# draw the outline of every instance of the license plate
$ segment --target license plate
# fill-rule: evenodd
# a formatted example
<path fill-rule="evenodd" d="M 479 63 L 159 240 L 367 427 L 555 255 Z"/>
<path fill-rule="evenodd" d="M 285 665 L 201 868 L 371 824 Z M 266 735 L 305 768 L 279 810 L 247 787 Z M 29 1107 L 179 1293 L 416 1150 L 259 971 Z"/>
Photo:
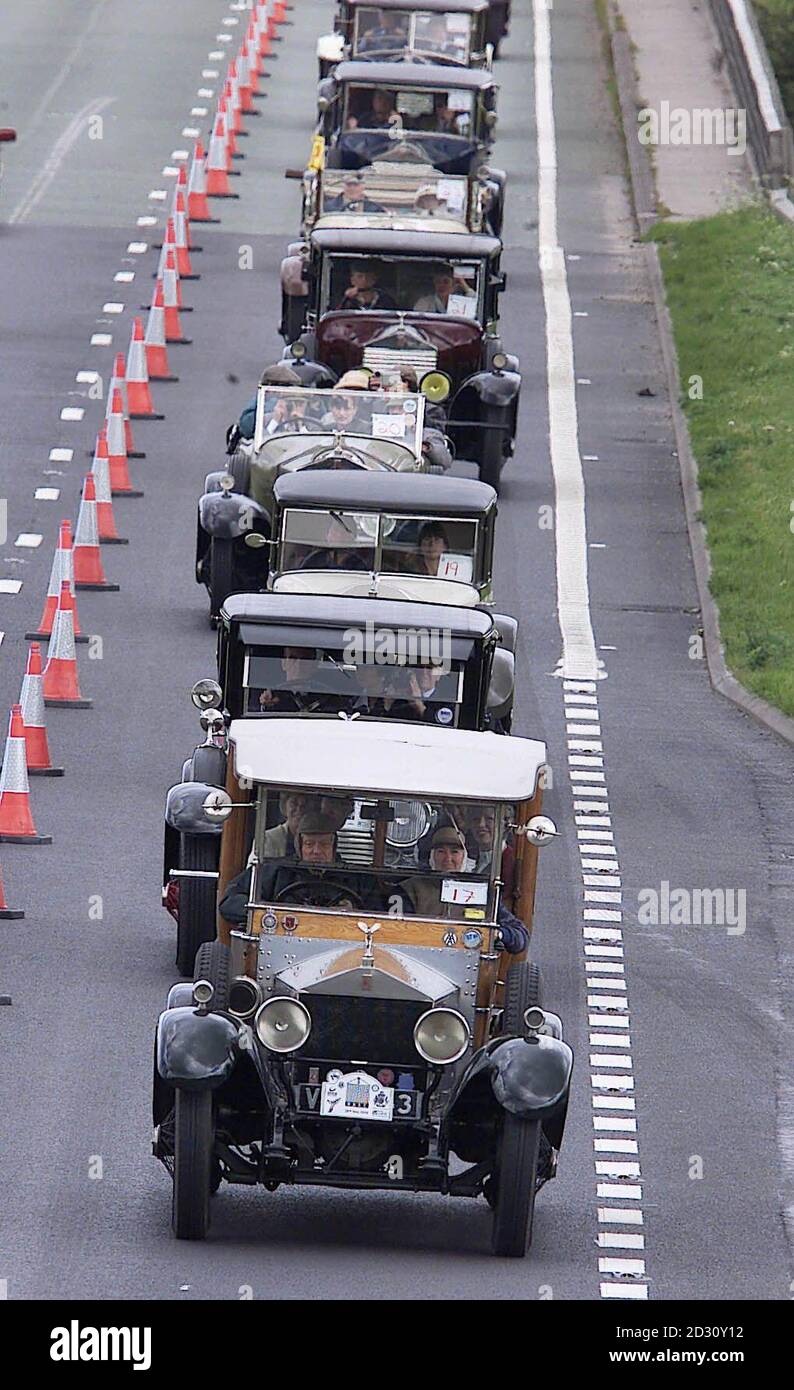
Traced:
<path fill-rule="evenodd" d="M 357 1071 L 346 1074 L 336 1071 L 331 1071 L 322 1085 L 320 1112 L 323 1116 L 338 1117 L 347 1119 L 392 1120 L 394 1103 L 394 1091 L 392 1087 L 385 1087 L 374 1077 L 363 1071 Z"/>

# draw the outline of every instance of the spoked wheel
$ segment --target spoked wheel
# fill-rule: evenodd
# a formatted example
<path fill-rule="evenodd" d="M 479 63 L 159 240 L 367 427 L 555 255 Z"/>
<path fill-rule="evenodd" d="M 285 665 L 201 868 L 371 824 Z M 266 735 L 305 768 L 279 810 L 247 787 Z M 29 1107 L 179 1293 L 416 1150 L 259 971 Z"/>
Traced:
<path fill-rule="evenodd" d="M 210 543 L 209 554 L 206 561 L 209 577 L 210 618 L 214 619 L 219 616 L 222 605 L 229 596 L 236 591 L 234 545 L 232 541 L 212 536 Z"/>
<path fill-rule="evenodd" d="M 216 934 L 216 914 L 217 882 L 215 878 L 195 878 L 185 877 L 180 879 L 176 963 L 181 975 L 192 976 L 197 952 L 202 943 L 213 940 Z M 179 868 L 211 873 L 218 870 L 218 840 L 213 836 L 192 835 L 183 833 L 180 837 Z"/>
<path fill-rule="evenodd" d="M 531 1243 L 541 1128 L 539 1120 L 524 1120 L 505 1112 L 498 1142 L 494 1177 L 492 1250 L 495 1255 L 523 1259 Z"/>
<path fill-rule="evenodd" d="M 208 1233 L 210 1221 L 210 1199 L 213 1174 L 213 1152 L 214 1130 L 212 1095 L 209 1091 L 193 1092 L 177 1089 L 175 1097 L 174 1140 L 174 1172 L 172 1210 L 172 1227 L 177 1238 L 195 1240 L 204 1239 Z"/>

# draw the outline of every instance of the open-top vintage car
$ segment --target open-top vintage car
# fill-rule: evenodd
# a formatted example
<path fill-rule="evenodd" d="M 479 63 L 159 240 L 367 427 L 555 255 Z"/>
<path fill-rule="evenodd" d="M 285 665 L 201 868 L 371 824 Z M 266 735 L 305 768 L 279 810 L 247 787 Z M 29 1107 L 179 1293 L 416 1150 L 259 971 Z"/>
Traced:
<path fill-rule="evenodd" d="M 320 78 L 326 77 L 334 66 L 345 59 L 427 62 L 437 64 L 454 64 L 465 68 L 490 66 L 492 51 L 486 39 L 489 13 L 488 0 L 412 0 L 380 0 L 374 5 L 371 0 L 340 0 L 334 33 L 321 36 L 317 44 Z"/>
<path fill-rule="evenodd" d="M 193 984 L 174 985 L 157 1025 L 154 1076 L 154 1151 L 174 1175 L 172 1225 L 178 1238 L 201 1239 L 209 1229 L 211 1196 L 223 1182 L 438 1192 L 487 1199 L 493 1209 L 492 1248 L 497 1255 L 523 1256 L 530 1242 L 536 1190 L 554 1174 L 563 1131 L 573 1060 L 558 1017 L 541 1008 L 539 971 L 526 957 L 532 918 L 538 849 L 556 830 L 540 810 L 544 744 L 463 730 L 351 720 L 311 721 L 239 719 L 231 723 L 227 788 L 198 787 L 186 813 L 221 826 L 220 936 L 199 950 Z M 514 915 L 502 903 L 508 849 L 512 857 Z"/>
<path fill-rule="evenodd" d="M 326 470 L 384 473 L 414 471 L 424 468 L 423 435 L 425 398 L 419 393 L 259 386 L 255 428 L 250 446 L 237 448 L 224 469 L 208 473 L 198 505 L 196 579 L 209 589 L 211 617 L 216 617 L 225 598 L 239 589 L 261 588 L 262 559 L 246 540 L 257 536 L 263 544 L 269 534 L 274 480 L 279 476 Z"/>
<path fill-rule="evenodd" d="M 384 157 L 359 170 L 309 167 L 303 174 L 302 236 L 307 237 L 321 218 L 333 216 L 333 226 L 394 228 L 398 222 L 402 230 L 442 232 L 486 231 L 498 236 L 501 228 L 504 182 L 501 176 L 490 178 L 487 174 L 465 175 L 440 174 L 432 165 L 410 162 L 392 162 Z"/>
<path fill-rule="evenodd" d="M 319 363 L 338 374 L 361 365 L 370 369 L 411 367 L 419 377 L 437 373 L 431 398 L 446 409 L 446 431 L 456 445 L 458 455 L 478 463 L 481 479 L 497 488 L 504 460 L 513 452 L 520 385 L 518 357 L 505 353 L 499 333 L 498 298 L 507 281 L 500 268 L 501 242 L 493 235 L 378 227 L 346 227 L 344 217 L 322 217 L 306 242 L 295 246 L 282 263 L 282 334 L 307 363 Z"/>
<path fill-rule="evenodd" d="M 326 166 L 356 169 L 384 156 L 393 161 L 419 161 L 450 174 L 467 174 L 477 169 L 491 146 L 496 119 L 496 83 L 490 71 L 408 63 L 350 61 L 339 64 L 319 88 L 318 103 L 321 117 L 318 132 L 324 139 Z"/>
<path fill-rule="evenodd" d="M 345 595 L 471 607 L 492 601 L 492 572 L 497 499 L 494 489 L 471 478 L 378 474 L 306 473 L 279 478 L 275 485 L 269 586 L 279 593 Z M 335 565 L 317 564 L 318 541 L 335 517 L 344 521 L 344 536 L 340 532 Z"/>

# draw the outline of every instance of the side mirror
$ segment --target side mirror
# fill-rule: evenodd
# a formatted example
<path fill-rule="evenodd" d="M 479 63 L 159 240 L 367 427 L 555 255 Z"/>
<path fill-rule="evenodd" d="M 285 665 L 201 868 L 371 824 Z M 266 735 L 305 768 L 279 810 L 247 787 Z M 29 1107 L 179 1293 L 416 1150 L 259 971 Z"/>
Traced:
<path fill-rule="evenodd" d="M 223 692 L 218 682 L 212 679 L 205 678 L 195 683 L 190 692 L 190 698 L 195 707 L 202 711 L 219 708 L 223 700 Z"/>
<path fill-rule="evenodd" d="M 331 102 L 329 98 L 325 96 L 318 96 L 317 103 L 318 110 L 322 116 L 329 109 Z"/>
<path fill-rule="evenodd" d="M 524 833 L 529 842 L 536 846 L 541 847 L 559 834 L 554 822 L 548 817 L 541 815 L 532 817 L 524 827 Z"/>
<path fill-rule="evenodd" d="M 501 292 L 505 290 L 507 282 L 507 276 L 505 271 L 494 272 L 490 277 L 489 284 L 491 288 Z"/>
<path fill-rule="evenodd" d="M 205 815 L 212 821 L 225 821 L 231 813 L 233 804 L 229 793 L 222 789 L 218 788 L 210 791 L 202 802 Z"/>
<path fill-rule="evenodd" d="M 255 549 L 263 548 L 275 544 L 275 542 L 258 532 L 247 532 L 244 536 L 244 543 L 248 548 Z"/>

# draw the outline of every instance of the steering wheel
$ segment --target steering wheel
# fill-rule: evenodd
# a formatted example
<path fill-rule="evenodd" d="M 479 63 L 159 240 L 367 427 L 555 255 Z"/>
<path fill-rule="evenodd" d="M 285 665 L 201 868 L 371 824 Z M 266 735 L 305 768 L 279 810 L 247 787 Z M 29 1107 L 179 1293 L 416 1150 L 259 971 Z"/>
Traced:
<path fill-rule="evenodd" d="M 288 897 L 294 899 L 300 896 L 303 900 L 299 905 L 305 906 L 328 907 L 337 905 L 342 898 L 349 900 L 352 906 L 359 909 L 363 908 L 362 899 L 353 889 L 321 879 L 304 878 L 295 880 L 283 888 L 276 896 L 276 902 L 281 903 Z"/>

